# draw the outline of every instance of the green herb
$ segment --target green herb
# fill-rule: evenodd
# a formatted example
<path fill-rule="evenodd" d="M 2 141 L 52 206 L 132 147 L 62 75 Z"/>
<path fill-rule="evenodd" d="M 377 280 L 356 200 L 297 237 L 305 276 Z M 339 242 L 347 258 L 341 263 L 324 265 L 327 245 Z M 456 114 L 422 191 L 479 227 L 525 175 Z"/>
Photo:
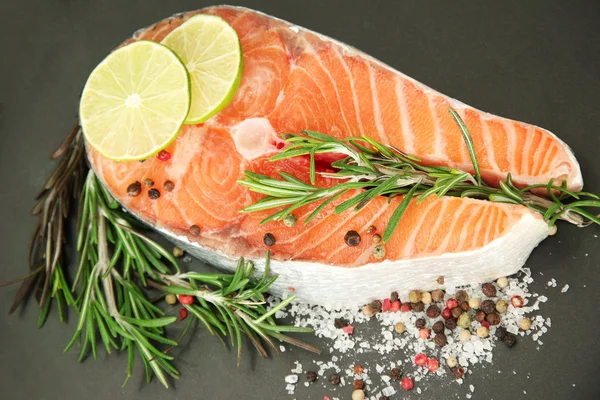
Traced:
<path fill-rule="evenodd" d="M 181 340 L 192 324 L 198 321 L 225 344 L 224 337 L 237 351 L 238 364 L 241 360 L 243 337 L 247 337 L 262 356 L 269 357 L 265 345 L 279 353 L 275 341 L 285 342 L 315 352 L 320 350 L 284 334 L 288 332 L 311 332 L 310 328 L 278 325 L 272 316 L 291 302 L 296 296 L 289 296 L 271 309 L 267 309 L 264 296 L 277 277 L 269 274 L 269 253 L 264 272 L 257 280 L 253 263 L 240 259 L 234 274 L 205 274 L 181 271 L 174 257 L 160 245 L 142 233 L 138 222 L 123 210 L 90 169 L 85 177 L 84 147 L 81 132 L 78 126 L 55 155 L 64 157 L 46 185 L 35 211 L 41 211 L 40 224 L 36 230 L 30 253 L 31 269 L 17 295 L 11 312 L 32 292 L 40 305 L 38 325 L 44 324 L 54 298 L 63 321 L 70 306 L 78 313 L 77 328 L 65 351 L 80 345 L 80 362 L 90 354 L 96 359 L 99 343 L 109 355 L 114 352 L 127 352 L 128 364 L 125 385 L 133 373 L 136 352 L 145 368 L 148 381 L 154 376 L 166 387 L 170 386 L 168 377 L 178 378 L 179 374 L 169 353 Z M 60 262 L 65 233 L 64 225 L 68 217 L 68 201 L 73 196 L 80 197 L 78 221 L 77 248 L 80 258 L 72 285 L 67 284 L 68 271 Z M 177 321 L 177 317 L 168 315 L 151 300 L 152 291 L 192 296 L 191 304 L 181 302 L 188 312 L 188 323 L 181 337 L 174 339 L 169 336 L 166 329 Z"/>
<path fill-rule="evenodd" d="M 450 109 L 450 113 L 459 125 L 470 156 L 475 174 L 446 167 L 432 167 L 422 165 L 419 159 L 390 146 L 383 145 L 366 136 L 337 139 L 319 132 L 305 131 L 300 134 L 287 134 L 285 140 L 290 145 L 270 160 L 275 161 L 310 154 L 310 171 L 311 183 L 306 183 L 288 174 L 282 172 L 279 179 L 247 171 L 244 180 L 237 181 L 251 190 L 267 196 L 241 211 L 250 212 L 279 208 L 277 212 L 264 219 L 262 223 L 284 219 L 295 210 L 308 204 L 320 202 L 319 206 L 303 221 L 306 225 L 331 202 L 347 193 L 352 196 L 339 204 L 333 209 L 336 214 L 352 209 L 357 212 L 377 196 L 392 198 L 400 195 L 404 197 L 393 214 L 385 230 L 383 242 L 389 241 L 410 201 L 414 198 L 420 202 L 433 195 L 438 197 L 447 196 L 477 198 L 491 201 L 524 205 L 542 214 L 550 226 L 561 219 L 581 227 L 594 223 L 600 224 L 600 218 L 585 209 L 600 207 L 599 196 L 590 193 L 582 192 L 575 193 L 567 189 L 565 181 L 556 186 L 552 180 L 548 184 L 534 185 L 519 189 L 514 185 L 510 174 L 497 188 L 488 187 L 481 179 L 479 167 L 471 136 L 464 122 L 454 110 Z M 348 156 L 330 164 L 337 172 L 320 174 L 325 177 L 339 179 L 343 182 L 331 187 L 315 187 L 316 175 L 314 155 L 322 153 L 340 153 Z M 537 195 L 541 191 L 548 193 L 548 198 Z"/>

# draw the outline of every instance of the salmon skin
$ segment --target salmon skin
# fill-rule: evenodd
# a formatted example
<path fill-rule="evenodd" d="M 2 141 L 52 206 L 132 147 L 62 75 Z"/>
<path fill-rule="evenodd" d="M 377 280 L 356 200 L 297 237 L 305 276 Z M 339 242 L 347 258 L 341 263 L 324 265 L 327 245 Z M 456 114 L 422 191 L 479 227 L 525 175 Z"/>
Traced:
<path fill-rule="evenodd" d="M 280 295 L 292 287 L 300 301 L 333 306 L 352 306 L 388 296 L 391 291 L 429 290 L 485 282 L 517 272 L 549 230 L 541 215 L 522 206 L 455 197 L 430 198 L 420 203 L 411 202 L 392 238 L 385 244 L 385 258 L 376 260 L 371 251 L 375 245 L 365 231 L 372 225 L 382 232 L 401 199 L 376 198 L 358 212 L 333 213 L 333 203 L 307 225 L 301 223 L 319 204 L 297 209 L 298 224 L 290 228 L 279 222 L 260 223 L 271 211 L 242 214 L 240 210 L 261 198 L 237 183 L 246 170 L 276 177 L 282 170 L 308 182 L 309 170 L 306 159 L 295 158 L 272 162 L 268 159 L 281 150 L 281 134 L 309 129 L 340 138 L 365 134 L 423 159 L 427 163 L 473 171 L 459 128 L 447 111 L 452 106 L 470 129 L 484 180 L 493 185 L 510 173 L 515 183 L 521 185 L 566 180 L 568 188 L 578 191 L 584 186 L 579 167 L 570 149 L 548 130 L 478 111 L 431 89 L 359 51 L 334 40 L 270 16 L 246 8 L 219 6 L 175 16 L 137 32 L 127 43 L 141 39 L 159 41 L 193 14 L 204 13 L 221 16 L 236 29 L 242 44 L 244 68 L 241 86 L 231 104 L 202 125 L 185 125 L 176 140 L 166 149 L 172 156 L 168 162 L 154 157 L 143 162 L 112 162 L 88 147 L 88 158 L 98 176 L 122 206 L 195 256 L 221 268 L 232 268 L 237 257 L 244 256 L 256 260 L 259 273 L 263 267 L 267 249 L 271 251 L 271 269 L 279 275 L 272 292 Z M 154 200 L 147 195 L 148 187 L 138 197 L 127 196 L 127 185 L 150 178 L 162 195 Z M 360 244 L 349 248 L 343 240 L 348 230 L 356 230 L 362 237 Z M 334 182 L 318 175 L 316 185 L 329 186 Z M 276 244 L 266 247 L 264 238 L 267 233 L 272 234 Z M 200 227 L 200 234 L 190 234 L 190 226 Z M 172 182 L 172 191 L 162 189 L 166 181 Z"/>

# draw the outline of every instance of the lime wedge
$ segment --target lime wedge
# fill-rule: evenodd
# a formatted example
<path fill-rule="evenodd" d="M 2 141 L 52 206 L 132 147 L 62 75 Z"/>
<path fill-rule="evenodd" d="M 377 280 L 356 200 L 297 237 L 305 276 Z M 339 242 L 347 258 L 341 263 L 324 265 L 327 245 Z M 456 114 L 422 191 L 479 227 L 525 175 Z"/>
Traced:
<path fill-rule="evenodd" d="M 163 45 L 148 41 L 138 41 L 117 49 L 103 60 L 92 72 L 87 81 L 81 96 L 79 116 L 84 135 L 89 144 L 107 158 L 120 161 L 144 159 L 158 152 L 169 144 L 177 135 L 188 113 L 190 105 L 190 86 L 189 76 L 184 65 L 175 53 Z"/>
<path fill-rule="evenodd" d="M 242 72 L 242 54 L 240 42 L 236 32 L 229 24 L 220 17 L 208 15 L 197 15 L 188 20 L 165 37 L 162 43 L 171 49 L 181 58 L 189 72 L 192 84 L 192 101 L 189 114 L 185 122 L 190 124 L 204 122 L 228 105 L 233 98 L 241 80 Z"/>

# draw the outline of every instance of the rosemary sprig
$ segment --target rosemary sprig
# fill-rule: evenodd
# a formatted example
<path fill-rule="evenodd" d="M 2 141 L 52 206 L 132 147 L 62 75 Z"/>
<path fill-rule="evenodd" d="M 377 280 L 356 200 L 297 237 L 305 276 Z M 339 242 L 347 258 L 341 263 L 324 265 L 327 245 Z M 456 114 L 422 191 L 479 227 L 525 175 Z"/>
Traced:
<path fill-rule="evenodd" d="M 285 140 L 290 145 L 270 160 L 274 161 L 305 155 L 310 156 L 310 184 L 285 173 L 279 173 L 281 180 L 246 170 L 245 179 L 237 182 L 253 191 L 267 196 L 245 208 L 241 212 L 251 212 L 279 208 L 277 212 L 264 219 L 262 223 L 283 219 L 300 207 L 317 202 L 322 202 L 303 222 L 307 224 L 330 203 L 347 193 L 352 193 L 351 197 L 336 205 L 333 213 L 341 213 L 350 209 L 358 211 L 378 195 L 390 198 L 400 195 L 405 197 L 394 212 L 384 232 L 383 241 L 387 242 L 391 237 L 410 201 L 414 198 L 420 202 L 433 195 L 477 198 L 491 201 L 524 205 L 542 214 L 551 227 L 559 218 L 581 227 L 594 223 L 600 224 L 600 218 L 585 208 L 600 208 L 600 196 L 585 192 L 575 193 L 567 189 L 566 182 L 556 185 L 552 182 L 519 188 L 513 184 L 511 175 L 499 183 L 499 188 L 488 187 L 482 180 L 471 136 L 464 122 L 454 110 L 450 109 L 451 114 L 459 125 L 470 156 L 475 174 L 442 166 L 431 167 L 422 165 L 419 159 L 390 146 L 383 145 L 366 136 L 337 139 L 319 132 L 305 131 L 300 134 L 287 134 Z M 344 181 L 331 187 L 315 187 L 316 176 L 315 155 L 322 153 L 346 154 L 345 158 L 332 163 L 335 173 L 320 173 L 325 177 L 339 179 Z M 537 195 L 541 191 L 546 191 L 548 198 Z"/>

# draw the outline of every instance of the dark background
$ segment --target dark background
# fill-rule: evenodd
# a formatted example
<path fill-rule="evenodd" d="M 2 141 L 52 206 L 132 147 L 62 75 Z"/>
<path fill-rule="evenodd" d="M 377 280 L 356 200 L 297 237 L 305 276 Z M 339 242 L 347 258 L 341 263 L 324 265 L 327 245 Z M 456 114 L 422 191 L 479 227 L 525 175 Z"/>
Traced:
<path fill-rule="evenodd" d="M 600 1 L 376 1 L 272 1 L 239 2 L 353 45 L 430 86 L 477 108 L 546 127 L 572 146 L 582 167 L 588 190 L 600 192 L 600 168 L 597 161 L 600 144 Z M 172 14 L 211 5 L 206 1 L 134 1 L 2 0 L 0 8 L 0 281 L 24 274 L 26 250 L 35 219 L 28 215 L 34 196 L 53 167 L 46 157 L 61 141 L 75 120 L 79 93 L 90 71 L 112 48 L 136 30 Z M 241 368 L 236 368 L 234 353 L 225 353 L 218 342 L 200 330 L 178 360 L 183 379 L 172 390 L 164 390 L 156 383 L 144 386 L 140 367 L 135 370 L 135 377 L 124 390 L 120 388 L 126 367 L 125 356 L 108 357 L 101 351 L 101 360 L 76 363 L 77 352 L 62 352 L 74 329 L 74 317 L 67 326 L 59 323 L 54 313 L 43 330 L 37 330 L 34 305 L 9 317 L 6 312 L 17 287 L 0 289 L 0 399 L 101 399 L 126 397 L 144 399 L 289 399 L 283 379 L 298 358 L 307 368 L 314 356 L 292 350 L 273 360 L 260 360 L 246 352 Z M 538 282 L 532 288 L 550 297 L 542 312 L 554 322 L 539 352 L 529 340 L 510 350 L 500 345 L 496 350 L 494 367 L 477 370 L 468 381 L 476 386 L 473 399 L 600 399 L 599 303 L 595 297 L 600 277 L 597 260 L 600 255 L 597 226 L 583 230 L 561 225 L 558 235 L 545 241 L 533 254 L 528 262 Z M 421 398 L 445 399 L 466 393 L 466 388 L 445 385 L 431 388 Z M 296 398 L 323 399 L 324 389 L 299 387 Z M 545 282 L 556 277 L 559 288 L 545 289 Z M 566 282 L 572 287 L 567 294 L 559 293 Z M 340 392 L 350 398 L 350 389 Z M 419 398 L 414 391 L 408 397 Z"/>

